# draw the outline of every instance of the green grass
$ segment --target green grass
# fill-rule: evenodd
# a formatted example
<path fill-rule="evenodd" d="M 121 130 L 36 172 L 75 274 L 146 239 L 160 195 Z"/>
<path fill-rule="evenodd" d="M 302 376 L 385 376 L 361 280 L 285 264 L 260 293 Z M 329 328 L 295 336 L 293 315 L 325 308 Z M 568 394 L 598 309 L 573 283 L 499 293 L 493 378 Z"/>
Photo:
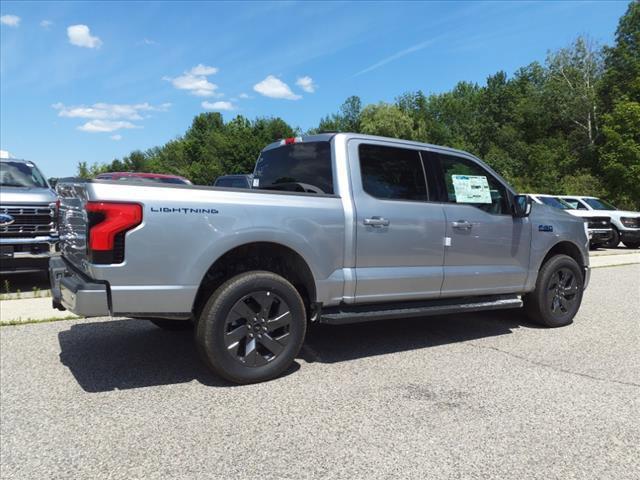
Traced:
<path fill-rule="evenodd" d="M 23 320 L 21 319 L 17 320 L 13 320 L 4 322 L 5 321 L 0 321 L 0 327 L 21 325 L 25 324 L 44 323 L 54 322 L 59 321 L 72 320 L 81 318 L 74 315 L 69 315 L 64 317 L 58 318 L 34 319 L 28 318 Z"/>

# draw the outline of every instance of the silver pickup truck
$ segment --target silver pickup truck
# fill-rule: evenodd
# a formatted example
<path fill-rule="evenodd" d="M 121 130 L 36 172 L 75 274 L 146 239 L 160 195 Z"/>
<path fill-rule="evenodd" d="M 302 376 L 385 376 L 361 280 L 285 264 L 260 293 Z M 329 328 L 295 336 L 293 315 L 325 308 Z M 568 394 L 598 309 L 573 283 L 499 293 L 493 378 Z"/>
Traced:
<path fill-rule="evenodd" d="M 333 324 L 483 310 L 524 307 L 533 321 L 549 327 L 568 325 L 577 312 L 589 279 L 588 241 L 583 220 L 544 205 L 533 205 L 527 196 L 516 195 L 504 179 L 472 154 L 433 145 L 355 134 L 326 134 L 281 140 L 266 147 L 258 158 L 250 189 L 167 185 L 126 185 L 108 181 L 59 184 L 62 256 L 50 262 L 54 306 L 85 316 L 113 315 L 149 319 L 162 328 L 194 327 L 197 347 L 205 363 L 222 377 L 237 383 L 259 382 L 278 376 L 290 366 L 302 345 L 309 321 Z"/>

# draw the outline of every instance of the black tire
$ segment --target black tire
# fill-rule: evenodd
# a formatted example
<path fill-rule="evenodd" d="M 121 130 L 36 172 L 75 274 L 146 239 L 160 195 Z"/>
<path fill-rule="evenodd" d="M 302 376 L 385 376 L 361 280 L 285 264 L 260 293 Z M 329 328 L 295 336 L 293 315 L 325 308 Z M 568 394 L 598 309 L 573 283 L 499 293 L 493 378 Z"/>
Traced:
<path fill-rule="evenodd" d="M 638 242 L 630 242 L 628 241 L 624 242 L 623 240 L 623 244 L 628 248 L 632 249 L 636 249 L 640 248 L 640 241 Z"/>
<path fill-rule="evenodd" d="M 218 288 L 210 297 L 203 309 L 196 328 L 196 341 L 200 355 L 206 365 L 220 376 L 234 383 L 243 384 L 256 383 L 272 379 L 284 373 L 292 364 L 304 341 L 307 324 L 304 303 L 297 290 L 287 280 L 276 274 L 264 271 L 252 271 L 235 276 Z"/>
<path fill-rule="evenodd" d="M 620 241 L 620 236 L 618 231 L 616 227 L 612 227 L 612 236 L 610 240 L 606 242 L 603 246 L 606 248 L 615 248 L 619 245 Z"/>
<path fill-rule="evenodd" d="M 160 328 L 164 330 L 171 331 L 180 331 L 193 330 L 194 326 L 193 322 L 189 320 L 177 320 L 154 318 L 150 318 L 146 320 L 148 320 L 155 325 Z"/>
<path fill-rule="evenodd" d="M 546 327 L 560 327 L 570 324 L 578 311 L 582 300 L 584 282 L 583 273 L 575 260 L 567 255 L 556 255 L 548 260 L 541 268 L 538 274 L 535 290 L 524 296 L 523 300 L 526 313 L 531 321 Z"/>

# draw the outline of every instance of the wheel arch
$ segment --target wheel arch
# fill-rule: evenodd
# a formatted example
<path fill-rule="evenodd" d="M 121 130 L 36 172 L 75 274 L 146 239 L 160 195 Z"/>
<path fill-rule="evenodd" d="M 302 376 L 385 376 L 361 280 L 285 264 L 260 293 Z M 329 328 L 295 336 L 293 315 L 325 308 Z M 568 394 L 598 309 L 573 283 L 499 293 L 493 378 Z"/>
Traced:
<path fill-rule="evenodd" d="M 301 254 L 290 247 L 280 243 L 264 241 L 247 243 L 232 248 L 216 259 L 208 268 L 201 280 L 193 303 L 192 312 L 196 321 L 208 298 L 220 285 L 233 276 L 252 270 L 263 270 L 277 274 L 288 280 L 298 291 L 302 298 L 309 316 L 317 297 L 316 285 L 312 270 Z"/>
<path fill-rule="evenodd" d="M 587 264 L 579 246 L 572 242 L 567 240 L 565 240 L 557 243 L 548 250 L 538 267 L 538 273 L 543 265 L 547 262 L 554 256 L 563 254 L 575 259 L 584 275 Z"/>

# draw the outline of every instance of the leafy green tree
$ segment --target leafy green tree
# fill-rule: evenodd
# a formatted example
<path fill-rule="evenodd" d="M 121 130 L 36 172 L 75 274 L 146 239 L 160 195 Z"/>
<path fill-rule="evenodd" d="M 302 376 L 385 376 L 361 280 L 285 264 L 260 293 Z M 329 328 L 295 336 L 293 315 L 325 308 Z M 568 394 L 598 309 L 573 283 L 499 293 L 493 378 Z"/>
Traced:
<path fill-rule="evenodd" d="M 413 131 L 412 127 L 413 123 L 410 117 L 397 106 L 383 103 L 375 105 L 369 105 L 363 109 L 360 120 L 361 128 L 362 133 L 384 136 L 388 137 L 409 139 L 413 138 Z"/>
<path fill-rule="evenodd" d="M 637 209 L 640 205 L 640 103 L 622 100 L 615 102 L 613 112 L 605 115 L 603 128 L 604 144 L 601 150 L 601 162 L 612 198 L 620 207 L 633 208 Z"/>
<path fill-rule="evenodd" d="M 604 47 L 605 69 L 600 90 L 601 101 L 603 110 L 609 112 L 613 110 L 613 104 L 622 97 L 635 102 L 640 101 L 640 0 L 631 1 L 625 14 L 620 20 L 617 28 L 615 45 L 611 47 Z"/>

